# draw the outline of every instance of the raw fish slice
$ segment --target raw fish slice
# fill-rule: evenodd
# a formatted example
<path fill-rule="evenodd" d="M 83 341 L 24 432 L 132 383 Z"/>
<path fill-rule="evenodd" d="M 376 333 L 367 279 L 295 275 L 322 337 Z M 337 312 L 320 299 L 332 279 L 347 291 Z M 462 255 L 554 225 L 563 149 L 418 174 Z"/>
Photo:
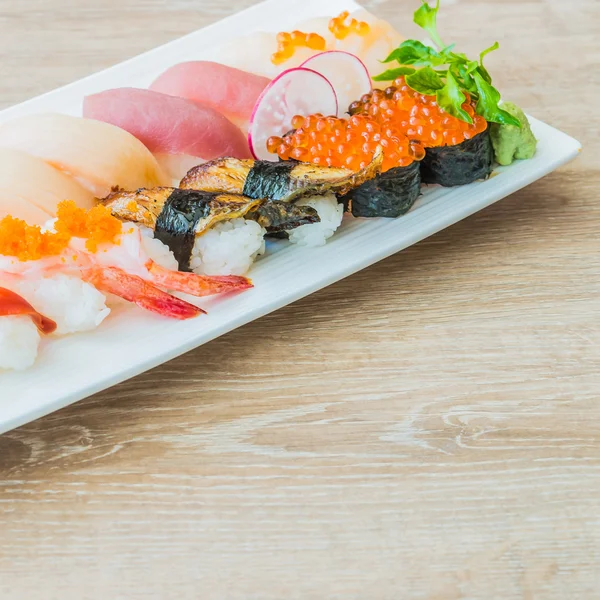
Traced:
<path fill-rule="evenodd" d="M 329 30 L 330 17 L 314 18 L 300 22 L 293 28 L 304 33 L 316 33 L 326 39 L 326 50 L 342 50 L 358 56 L 365 64 L 372 75 L 381 72 L 381 60 L 390 54 L 403 40 L 390 24 L 365 10 L 361 9 L 351 14 L 348 18 L 367 22 L 372 29 L 365 37 L 352 34 L 341 40 L 337 40 Z M 271 57 L 278 49 L 277 32 L 257 32 L 237 39 L 218 49 L 219 61 L 230 66 L 273 79 L 284 71 L 301 66 L 304 62 L 320 52 L 306 48 L 298 48 L 290 59 L 279 65 L 272 64 Z"/>
<path fill-rule="evenodd" d="M 0 126 L 0 147 L 16 149 L 37 157 L 75 179 L 95 196 L 105 197 L 115 185 L 133 190 L 138 187 L 162 185 L 169 183 L 152 154 L 140 141 L 125 131 L 114 126 L 94 120 L 57 114 L 41 114 L 19 118 Z"/>
<path fill-rule="evenodd" d="M 213 62 L 205 61 L 194 61 L 177 64 L 165 72 L 149 87 L 154 91 L 199 102 L 216 110 L 241 127 L 247 129 L 253 109 L 259 97 L 270 81 L 268 78 Z"/>
<path fill-rule="evenodd" d="M 26 222 L 30 225 L 43 225 L 53 216 L 43 210 L 32 204 L 28 201 L 9 192 L 5 194 L 4 190 L 0 189 L 0 220 L 7 216 L 12 216 Z"/>
<path fill-rule="evenodd" d="M 106 91 L 84 98 L 84 116 L 113 124 L 132 134 L 169 167 L 171 176 L 176 179 L 184 175 L 192 157 L 195 164 L 225 156 L 244 158 L 250 157 L 248 143 L 241 130 L 220 113 L 209 107 L 184 99 L 152 91 L 132 88 L 121 88 Z M 126 189 L 156 186 L 122 185 Z"/>
<path fill-rule="evenodd" d="M 80 208 L 89 209 L 94 205 L 94 195 L 84 188 L 73 179 L 49 165 L 42 160 L 19 151 L 0 148 L 0 218 L 8 214 L 26 221 L 30 224 L 42 225 L 50 218 L 55 216 L 58 203 L 66 199 L 73 200 Z"/>
<path fill-rule="evenodd" d="M 273 64 L 270 59 L 277 50 L 276 33 L 260 32 L 255 32 L 248 35 L 237 38 L 219 48 L 218 53 L 219 60 L 222 64 L 271 79 L 275 77 L 286 68 L 281 68 Z"/>
<path fill-rule="evenodd" d="M 402 43 L 403 37 L 385 20 L 376 18 L 373 14 L 363 8 L 351 14 L 349 19 L 355 18 L 359 21 L 367 22 L 370 26 L 370 32 L 365 36 L 351 34 L 343 40 L 335 40 L 334 45 L 329 49 L 348 52 L 359 57 L 365 65 L 372 76 L 379 74 L 385 69 L 381 62 L 385 58 Z"/>

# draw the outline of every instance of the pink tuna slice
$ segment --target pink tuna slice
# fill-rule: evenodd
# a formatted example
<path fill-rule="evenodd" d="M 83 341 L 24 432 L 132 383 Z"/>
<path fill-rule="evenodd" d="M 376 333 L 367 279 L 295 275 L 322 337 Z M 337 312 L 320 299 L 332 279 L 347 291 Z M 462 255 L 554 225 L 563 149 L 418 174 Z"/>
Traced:
<path fill-rule="evenodd" d="M 120 127 L 140 140 L 155 156 L 174 179 L 182 178 L 189 169 L 202 162 L 222 157 L 251 158 L 247 140 L 241 130 L 224 116 L 212 108 L 193 101 L 152 91 L 133 88 L 118 88 L 85 97 L 83 111 L 85 117 L 105 122 Z"/>
<path fill-rule="evenodd" d="M 172 67 L 158 77 L 150 87 L 151 90 L 196 101 L 213 108 L 221 113 L 246 130 L 254 107 L 259 97 L 270 82 L 268 78 L 260 76 L 238 69 L 210 61 L 192 61 L 178 64 Z"/>

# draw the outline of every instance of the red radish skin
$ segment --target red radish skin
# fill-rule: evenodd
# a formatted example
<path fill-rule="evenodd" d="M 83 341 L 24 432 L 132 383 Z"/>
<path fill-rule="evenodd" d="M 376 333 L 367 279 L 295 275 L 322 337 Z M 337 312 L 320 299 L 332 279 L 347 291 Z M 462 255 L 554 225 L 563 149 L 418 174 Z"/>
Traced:
<path fill-rule="evenodd" d="M 336 115 L 338 110 L 338 102 L 333 86 L 324 76 L 312 70 L 303 68 L 298 68 L 284 71 L 262 92 L 253 112 L 248 138 L 248 142 L 254 158 L 261 160 L 272 160 L 276 158 L 266 150 L 267 139 L 272 136 L 282 136 L 290 130 L 292 118 L 296 115 L 308 115 L 319 113 L 326 115 Z"/>
<path fill-rule="evenodd" d="M 332 85 L 338 98 L 338 117 L 345 116 L 351 103 L 372 91 L 371 77 L 366 66 L 356 55 L 342 51 L 327 51 L 312 57 L 303 63 L 300 67 L 314 70 L 327 78 Z"/>
<path fill-rule="evenodd" d="M 85 97 L 83 113 L 85 117 L 106 122 L 119 127 L 135 136 L 153 153 L 171 155 L 189 155 L 208 160 L 228 156 L 242 159 L 251 157 L 247 141 L 241 130 L 220 113 L 211 108 L 192 101 L 148 90 L 133 88 L 118 88 Z"/>
<path fill-rule="evenodd" d="M 243 127 L 247 127 L 258 98 L 270 82 L 268 78 L 210 61 L 192 61 L 178 64 L 172 67 L 159 76 L 149 88 L 154 91 L 183 98 L 204 104 L 223 114 L 232 121 Z"/>

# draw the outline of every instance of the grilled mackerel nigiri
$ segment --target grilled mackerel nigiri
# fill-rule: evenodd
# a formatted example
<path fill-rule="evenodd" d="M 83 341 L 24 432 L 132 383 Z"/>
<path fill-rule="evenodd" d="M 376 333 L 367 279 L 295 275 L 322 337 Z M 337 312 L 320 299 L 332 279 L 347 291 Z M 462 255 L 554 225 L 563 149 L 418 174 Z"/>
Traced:
<path fill-rule="evenodd" d="M 200 236 L 220 222 L 241 218 L 255 221 L 270 233 L 278 233 L 288 231 L 303 225 L 316 223 L 320 220 L 316 209 L 306 206 L 297 206 L 280 202 L 267 202 L 262 199 L 251 199 L 241 195 L 207 192 L 164 187 L 148 189 L 140 189 L 133 192 L 115 191 L 101 201 L 106 206 L 110 208 L 113 215 L 121 219 L 138 223 L 153 229 L 156 237 L 170 247 L 179 263 L 181 270 L 189 270 L 189 265 L 196 238 Z"/>
<path fill-rule="evenodd" d="M 252 198 L 264 198 L 272 201 L 293 202 L 308 196 L 319 196 L 332 192 L 338 196 L 342 196 L 366 182 L 374 178 L 382 171 L 383 154 L 380 148 L 375 154 L 372 162 L 365 168 L 355 173 L 347 169 L 321 166 L 293 161 L 272 162 L 227 158 L 217 159 L 198 166 L 190 170 L 179 186 L 183 189 L 190 189 L 211 192 L 225 192 L 239 194 Z"/>

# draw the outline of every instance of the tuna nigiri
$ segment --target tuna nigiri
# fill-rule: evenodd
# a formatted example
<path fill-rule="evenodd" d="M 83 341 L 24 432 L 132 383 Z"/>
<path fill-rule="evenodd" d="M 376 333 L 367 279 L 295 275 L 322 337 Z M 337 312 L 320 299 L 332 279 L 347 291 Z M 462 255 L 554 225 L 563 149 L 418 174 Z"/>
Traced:
<path fill-rule="evenodd" d="M 252 112 L 259 97 L 269 83 L 270 79 L 214 62 L 204 61 L 193 61 L 177 64 L 165 72 L 151 85 L 150 90 L 199 102 L 216 110 L 238 125 L 243 129 L 247 128 Z"/>
<path fill-rule="evenodd" d="M 84 116 L 118 126 L 132 134 L 150 149 L 172 178 L 179 179 L 193 166 L 205 161 L 224 156 L 232 156 L 238 158 L 249 158 L 250 154 L 247 139 L 238 127 L 220 113 L 209 107 L 185 99 L 147 90 L 132 88 L 121 88 L 106 91 L 86 97 L 84 103 Z M 130 185 L 121 187 L 128 189 L 139 187 Z"/>
<path fill-rule="evenodd" d="M 43 225 L 48 219 L 56 215 L 56 209 L 59 202 L 66 199 L 72 200 L 80 207 L 85 209 L 93 207 L 93 194 L 84 188 L 72 178 L 47 164 L 42 160 L 19 151 L 0 148 L 0 218 L 8 214 L 22 219 L 31 224 Z"/>
<path fill-rule="evenodd" d="M 169 181 L 150 152 L 138 139 L 118 127 L 94 120 L 57 114 L 40 114 L 20 118 L 0 125 L 0 147 L 19 150 L 43 160 L 52 166 L 75 179 L 92 194 L 103 198 L 116 186 L 132 189 L 145 186 L 164 185 Z"/>

